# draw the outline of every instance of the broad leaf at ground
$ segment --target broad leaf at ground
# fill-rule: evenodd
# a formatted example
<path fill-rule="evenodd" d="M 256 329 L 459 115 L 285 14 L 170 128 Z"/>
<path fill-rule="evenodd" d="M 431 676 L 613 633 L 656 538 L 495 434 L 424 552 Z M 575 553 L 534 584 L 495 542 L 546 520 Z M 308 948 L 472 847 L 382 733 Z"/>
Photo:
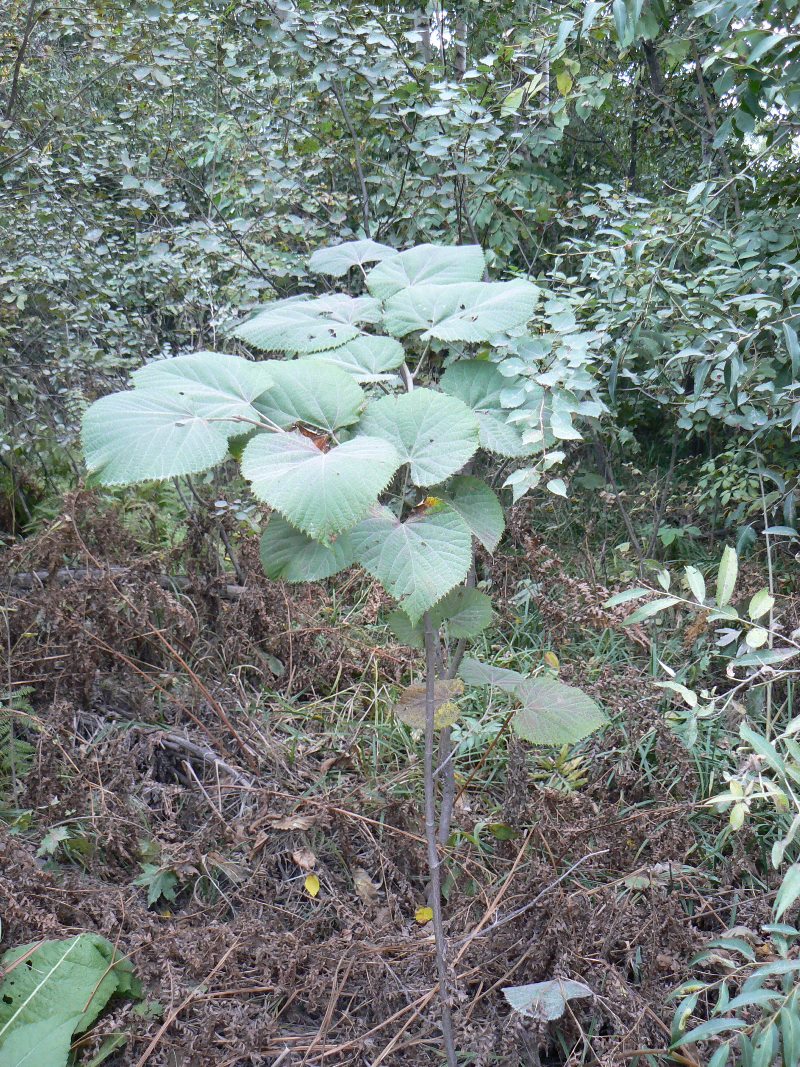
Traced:
<path fill-rule="evenodd" d="M 396 339 L 380 335 L 364 334 L 332 350 L 319 352 L 307 357 L 319 362 L 324 362 L 348 373 L 358 382 L 372 382 L 397 378 L 391 372 L 400 367 L 405 358 L 404 348 Z"/>
<path fill-rule="evenodd" d="M 6 973 L 0 987 L 0 1063 L 5 1067 L 25 1064 L 29 1067 L 62 1067 L 66 1064 L 72 1035 L 85 1029 L 96 1019 L 114 993 L 133 991 L 131 964 L 119 959 L 112 945 L 102 937 L 90 934 L 81 934 L 63 941 L 45 941 L 38 946 L 26 945 L 6 952 L 0 961 L 0 973 Z M 14 966 L 14 962 L 24 957 L 24 961 Z"/>
<path fill-rule="evenodd" d="M 454 679 L 436 679 L 434 686 L 434 729 L 442 729 L 451 726 L 457 721 L 460 711 L 455 699 L 463 693 L 464 684 L 459 678 Z M 411 684 L 404 689 L 392 710 L 395 716 L 413 729 L 422 731 L 426 728 L 427 689 L 425 684 Z"/>
<path fill-rule="evenodd" d="M 442 505 L 412 515 L 402 523 L 388 508 L 376 508 L 351 534 L 357 560 L 400 602 L 400 606 L 414 623 L 456 585 L 465 579 L 471 562 L 471 538 L 469 529 L 455 511 Z M 365 439 L 356 438 L 352 443 Z"/>
<path fill-rule="evenodd" d="M 463 659 L 458 672 L 465 684 L 478 687 L 491 687 L 510 692 L 514 691 L 518 685 L 526 680 L 526 676 L 517 671 L 488 664 L 476 659 L 467 657 Z"/>
<path fill-rule="evenodd" d="M 499 542 L 505 527 L 504 511 L 501 504 L 495 493 L 481 479 L 467 475 L 460 475 L 451 479 L 446 485 L 435 490 L 435 495 L 442 499 L 460 515 L 470 529 L 473 535 L 489 552 L 493 552 Z"/>
<path fill-rule="evenodd" d="M 316 250 L 309 259 L 309 267 L 313 271 L 335 277 L 340 277 L 346 274 L 352 267 L 381 261 L 397 255 L 396 249 L 369 239 L 345 242 L 337 245 Z"/>
<path fill-rule="evenodd" d="M 514 380 L 503 376 L 495 364 L 480 360 L 468 360 L 455 362 L 445 371 L 440 384 L 444 391 L 460 399 L 476 413 L 480 427 L 480 440 L 482 448 L 510 458 L 528 455 L 535 450 L 524 443 L 520 431 L 508 422 L 508 412 L 502 407 L 501 396 L 504 389 L 510 388 Z"/>
<path fill-rule="evenodd" d="M 382 437 L 394 445 L 404 462 L 409 463 L 411 478 L 416 485 L 429 486 L 438 483 L 461 469 L 478 448 L 479 426 L 473 413 L 462 401 L 430 389 L 419 388 L 399 396 L 386 396 L 368 406 L 361 421 L 359 429 L 368 436 Z"/>
<path fill-rule="evenodd" d="M 516 733 L 525 740 L 542 745 L 559 745 L 575 743 L 606 724 L 606 717 L 594 700 L 578 688 L 566 685 L 555 678 L 543 677 L 525 679 L 514 688 L 514 693 L 523 706 L 515 714 L 512 725 Z"/>
<path fill-rule="evenodd" d="M 208 406 L 192 397 L 165 395 L 159 390 L 138 389 L 108 395 L 95 402 L 84 414 L 82 429 L 82 438 L 87 468 L 97 482 L 108 485 L 126 485 L 202 472 L 220 463 L 227 455 L 229 438 L 243 432 L 245 425 L 240 421 L 210 417 L 197 410 Z"/>
<path fill-rule="evenodd" d="M 254 494 L 282 514 L 290 523 L 317 540 L 326 540 L 348 529 L 363 518 L 400 464 L 400 458 L 389 443 L 379 438 L 359 437 L 324 451 L 304 435 L 296 432 L 259 434 L 246 446 L 242 459 L 242 472 L 251 483 Z"/>
<path fill-rule="evenodd" d="M 583 983 L 565 979 L 556 979 L 542 982 L 504 988 L 503 993 L 510 1006 L 521 1015 L 540 1021 L 553 1021 L 562 1017 L 568 1000 L 593 996 L 593 991 Z"/>
<path fill-rule="evenodd" d="M 260 544 L 260 558 L 266 576 L 275 580 L 281 579 L 291 582 L 317 581 L 327 578 L 352 565 L 354 561 L 352 547 L 348 534 L 344 532 L 329 544 L 314 540 L 288 522 L 279 514 L 275 513 L 270 519 L 267 527 L 262 534 Z"/>
<path fill-rule="evenodd" d="M 459 246 L 424 244 L 409 249 L 378 264 L 367 274 L 367 286 L 371 294 L 383 301 L 408 286 L 424 283 L 447 284 L 459 284 L 480 281 L 486 268 L 482 249 L 477 245 L 463 245 Z"/>
<path fill-rule="evenodd" d="M 294 298 L 277 301 L 267 306 L 233 330 L 233 336 L 260 349 L 291 354 L 304 354 L 333 348 L 361 335 L 362 332 L 353 320 L 354 314 L 345 312 L 345 307 L 352 307 L 353 298 L 342 296 L 338 304 L 325 297 L 309 300 Z M 375 321 L 371 304 L 370 309 L 360 321 Z M 341 301 L 350 301 L 347 305 Z"/>
<path fill-rule="evenodd" d="M 341 369 L 315 359 L 294 361 L 270 361 L 269 366 L 273 387 L 260 397 L 256 405 L 260 414 L 277 426 L 285 428 L 301 423 L 331 434 L 343 427 L 351 425 L 359 419 L 365 395 L 351 374 Z"/>
<path fill-rule="evenodd" d="M 487 341 L 498 335 L 525 325 L 532 317 L 538 297 L 538 290 L 532 283 L 522 280 L 506 282 L 458 284 L 454 285 L 413 285 L 397 293 L 387 300 L 384 320 L 387 331 L 399 338 L 418 331 L 423 342 L 432 339 L 447 341 L 476 342 Z"/>

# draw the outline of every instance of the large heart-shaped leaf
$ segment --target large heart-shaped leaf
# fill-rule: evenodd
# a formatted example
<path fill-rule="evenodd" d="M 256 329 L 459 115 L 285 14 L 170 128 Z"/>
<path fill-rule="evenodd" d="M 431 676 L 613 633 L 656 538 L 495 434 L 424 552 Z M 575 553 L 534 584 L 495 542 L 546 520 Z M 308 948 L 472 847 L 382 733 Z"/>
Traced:
<path fill-rule="evenodd" d="M 350 528 L 365 515 L 400 464 L 400 457 L 390 443 L 378 438 L 358 437 L 324 452 L 301 433 L 259 434 L 249 442 L 242 457 L 242 472 L 251 483 L 254 494 L 282 514 L 289 522 L 315 539 L 325 540 Z"/>
<path fill-rule="evenodd" d="M 465 578 L 471 562 L 471 533 L 458 514 L 447 506 L 440 505 L 412 515 L 402 523 L 388 508 L 378 508 L 352 531 L 351 535 L 357 560 L 396 598 L 413 623 L 455 586 Z M 364 439 L 356 438 L 353 443 Z"/>
<path fill-rule="evenodd" d="M 234 336 L 261 349 L 292 354 L 309 353 L 334 348 L 362 334 L 355 322 L 376 322 L 376 304 L 368 298 L 353 298 L 338 294 L 332 297 L 322 297 L 310 300 L 295 298 L 277 301 L 260 310 L 254 317 L 236 327 L 233 332 Z"/>
<path fill-rule="evenodd" d="M 460 399 L 476 413 L 480 428 L 480 443 L 484 449 L 512 458 L 531 454 L 535 449 L 524 443 L 521 433 L 508 422 L 508 416 L 501 403 L 501 392 L 512 385 L 514 380 L 503 376 L 495 364 L 480 360 L 462 360 L 451 365 L 443 375 L 440 384 L 444 391 Z"/>
<path fill-rule="evenodd" d="M 136 387 L 160 392 L 162 396 L 190 397 L 198 414 L 213 418 L 238 418 L 249 421 L 258 421 L 258 414 L 252 403 L 268 390 L 273 382 L 268 363 L 250 361 L 234 355 L 203 351 L 148 363 L 133 373 L 132 379 Z M 243 423 L 237 432 L 244 432 L 249 428 Z"/>
<path fill-rule="evenodd" d="M 364 334 L 332 350 L 315 353 L 307 358 L 327 363 L 350 374 L 358 382 L 373 382 L 396 378 L 390 372 L 401 366 L 405 358 L 405 353 L 401 344 L 396 339 L 384 336 Z"/>
<path fill-rule="evenodd" d="M 384 300 L 406 287 L 424 282 L 442 284 L 478 282 L 482 277 L 486 266 L 482 250 L 479 245 L 448 246 L 432 244 L 424 244 L 410 249 L 380 263 L 367 274 L 367 285 L 370 292 L 380 299 Z"/>
<path fill-rule="evenodd" d="M 375 263 L 397 255 L 398 250 L 370 239 L 345 242 L 334 246 L 316 250 L 309 259 L 309 268 L 313 271 L 335 277 L 342 277 L 354 266 L 361 266 L 366 263 Z"/>
<path fill-rule="evenodd" d="M 418 331 L 423 342 L 434 338 L 444 341 L 481 342 L 524 325 L 532 317 L 538 297 L 538 289 L 532 283 L 522 280 L 508 282 L 476 283 L 453 285 L 415 285 L 398 292 L 387 300 L 384 321 L 388 332 L 399 337 Z"/>
<path fill-rule="evenodd" d="M 351 374 L 325 363 L 310 358 L 291 362 L 273 361 L 269 363 L 272 388 L 259 398 L 256 406 L 259 412 L 272 423 L 283 429 L 301 423 L 332 434 L 342 427 L 354 424 L 359 418 L 365 395 Z"/>
<path fill-rule="evenodd" d="M 290 524 L 280 515 L 276 513 L 271 516 L 268 526 L 262 534 L 260 545 L 260 558 L 267 577 L 292 582 L 318 581 L 331 576 L 352 565 L 354 561 L 352 546 L 349 536 L 345 531 L 329 544 L 320 543 Z"/>
<path fill-rule="evenodd" d="M 227 454 L 229 439 L 247 428 L 241 421 L 209 416 L 207 403 L 192 396 L 163 395 L 163 391 L 137 389 L 108 395 L 93 403 L 83 416 L 82 439 L 87 467 L 96 481 L 108 485 L 126 485 L 202 472 L 220 463 Z"/>
<path fill-rule="evenodd" d="M 554 678 L 540 677 L 527 679 L 515 686 L 514 693 L 522 705 L 515 715 L 511 725 L 520 737 L 536 744 L 549 745 L 560 745 L 574 743 L 603 726 L 608 720 L 595 701 L 580 689 L 566 685 Z"/>
<path fill-rule="evenodd" d="M 404 461 L 410 464 L 410 472 L 413 482 L 421 487 L 436 484 L 462 468 L 478 448 L 479 430 L 477 419 L 467 406 L 455 398 L 426 388 L 419 388 L 399 396 L 386 396 L 368 406 L 359 426 L 360 431 L 369 436 L 382 437 L 393 444 Z"/>
<path fill-rule="evenodd" d="M 497 546 L 505 528 L 503 508 L 495 493 L 480 479 L 464 474 L 451 479 L 445 486 L 435 490 L 435 494 L 456 510 L 468 526 L 476 539 L 491 553 Z"/>

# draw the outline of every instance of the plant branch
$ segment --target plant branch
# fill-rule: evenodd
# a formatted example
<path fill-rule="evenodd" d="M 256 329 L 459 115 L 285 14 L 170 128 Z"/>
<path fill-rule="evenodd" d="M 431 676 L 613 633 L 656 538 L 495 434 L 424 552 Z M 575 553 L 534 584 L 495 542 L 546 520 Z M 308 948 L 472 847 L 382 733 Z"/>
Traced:
<path fill-rule="evenodd" d="M 371 238 L 370 221 L 370 201 L 363 168 L 360 149 L 357 134 L 351 119 L 341 87 L 338 82 L 332 81 L 332 88 L 353 144 L 355 167 L 360 187 L 362 219 L 366 238 Z"/>
<path fill-rule="evenodd" d="M 426 660 L 426 720 L 424 758 L 425 832 L 430 880 L 430 905 L 432 910 L 439 989 L 442 1034 L 448 1067 L 458 1067 L 454 1042 L 450 996 L 451 975 L 447 957 L 447 946 L 442 913 L 440 864 L 437 841 L 436 808 L 436 783 L 434 773 L 435 711 L 435 683 L 436 641 L 430 613 L 426 612 L 423 617 Z"/>

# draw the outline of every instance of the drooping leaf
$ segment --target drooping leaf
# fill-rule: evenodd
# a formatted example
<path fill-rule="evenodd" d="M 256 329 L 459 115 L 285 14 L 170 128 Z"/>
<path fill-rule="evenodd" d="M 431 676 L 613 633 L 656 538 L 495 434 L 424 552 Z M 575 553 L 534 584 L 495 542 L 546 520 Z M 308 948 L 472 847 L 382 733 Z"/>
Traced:
<path fill-rule="evenodd" d="M 396 249 L 369 239 L 346 242 L 333 246 L 316 250 L 309 259 L 309 267 L 312 271 L 335 277 L 342 277 L 354 266 L 378 262 L 397 255 Z"/>
<path fill-rule="evenodd" d="M 482 277 L 486 266 L 482 250 L 478 245 L 451 246 L 431 244 L 424 244 L 410 249 L 377 264 L 367 275 L 367 287 L 372 295 L 384 301 L 407 286 L 424 283 L 444 284 L 478 282 Z"/>
<path fill-rule="evenodd" d="M 402 345 L 396 339 L 379 335 L 364 334 L 332 350 L 315 353 L 308 357 L 331 365 L 352 375 L 357 382 L 375 382 L 395 378 L 390 372 L 396 370 L 404 361 L 405 355 Z"/>
<path fill-rule="evenodd" d="M 565 979 L 555 979 L 542 982 L 504 988 L 503 993 L 506 1000 L 515 1011 L 524 1016 L 535 1019 L 540 1022 L 552 1021 L 562 1017 L 566 1009 L 566 1002 L 572 999 L 594 996 L 593 991 L 583 983 Z"/>
<path fill-rule="evenodd" d="M 735 549 L 727 545 L 724 550 L 717 574 L 716 595 L 717 607 L 722 609 L 730 600 L 734 591 L 738 574 L 738 557 Z"/>
<path fill-rule="evenodd" d="M 613 595 L 609 599 L 604 602 L 602 606 L 608 608 L 616 607 L 647 595 L 652 591 L 648 588 L 640 587 L 636 587 Z"/>
<path fill-rule="evenodd" d="M 387 508 L 378 508 L 351 532 L 357 560 L 397 599 L 411 621 L 415 622 L 457 584 L 465 579 L 471 562 L 471 538 L 469 530 L 457 513 L 444 504 L 411 516 L 401 523 Z M 356 438 L 351 444 L 364 439 Z"/>
<path fill-rule="evenodd" d="M 458 672 L 465 684 L 478 687 L 493 687 L 504 691 L 513 692 L 519 684 L 526 680 L 526 676 L 517 671 L 488 664 L 473 658 L 466 657 L 462 661 Z"/>
<path fill-rule="evenodd" d="M 524 739 L 536 744 L 555 745 L 571 744 L 585 737 L 605 724 L 607 719 L 595 701 L 581 690 L 549 677 L 524 679 L 514 689 L 514 694 L 520 701 L 522 705 L 513 718 L 512 725 L 516 733 Z"/>
<path fill-rule="evenodd" d="M 800 863 L 795 863 L 789 867 L 785 874 L 775 899 L 774 908 L 774 919 L 778 922 L 786 912 L 800 897 Z"/>
<path fill-rule="evenodd" d="M 492 622 L 493 612 L 491 598 L 483 591 L 459 585 L 430 610 L 434 626 L 447 625 L 449 635 L 453 638 L 470 638 L 478 636 Z"/>
<path fill-rule="evenodd" d="M 243 422 L 201 414 L 197 409 L 204 404 L 189 396 L 174 397 L 155 390 L 136 389 L 107 395 L 91 405 L 83 417 L 82 438 L 86 465 L 95 480 L 106 485 L 125 485 L 203 472 L 220 463 L 227 454 L 229 438 L 242 433 Z"/>
<path fill-rule="evenodd" d="M 132 969 L 128 961 L 120 960 L 113 946 L 103 938 L 92 934 L 82 934 L 62 941 L 46 941 L 38 946 L 26 945 L 7 951 L 0 961 L 0 973 L 7 972 L 0 986 L 0 1062 L 5 1067 L 16 1067 L 23 1064 L 33 1067 L 65 1067 L 72 1034 L 86 1029 L 98 1016 L 114 992 L 130 992 Z M 24 963 L 12 965 L 24 956 Z"/>
<path fill-rule="evenodd" d="M 437 679 L 434 684 L 434 729 L 443 729 L 452 725 L 457 721 L 460 711 L 455 699 L 463 693 L 464 684 L 459 678 L 454 679 Z M 392 710 L 395 716 L 413 729 L 424 730 L 426 726 L 427 690 L 425 684 L 411 684 L 404 689 Z"/>
<path fill-rule="evenodd" d="M 501 395 L 503 390 L 510 387 L 514 380 L 505 378 L 494 364 L 478 360 L 461 360 L 451 365 L 445 372 L 440 383 L 442 390 L 460 399 L 476 413 L 480 428 L 480 443 L 482 448 L 510 458 L 531 454 L 535 450 L 523 441 L 520 431 L 508 422 L 507 412 L 502 408 Z"/>
<path fill-rule="evenodd" d="M 476 589 L 457 586 L 441 600 L 430 609 L 432 625 L 435 631 L 446 623 L 448 628 L 449 635 L 454 638 L 468 638 L 477 636 L 491 623 L 493 614 L 491 600 L 488 595 Z M 424 648 L 424 629 L 421 622 L 412 623 L 404 611 L 397 610 L 390 613 L 387 619 L 388 624 L 402 644 L 419 649 Z"/>
<path fill-rule="evenodd" d="M 472 411 L 456 398 L 424 388 L 418 388 L 399 396 L 386 396 L 368 406 L 358 428 L 366 435 L 385 439 L 395 447 L 404 462 L 409 463 L 412 482 L 420 486 L 430 486 L 442 481 L 462 468 L 478 448 L 479 425 Z"/>
<path fill-rule="evenodd" d="M 271 361 L 269 365 L 273 383 L 273 387 L 256 402 L 258 412 L 276 426 L 286 428 L 300 423 L 333 434 L 340 428 L 354 424 L 359 418 L 364 400 L 364 393 L 352 376 L 340 369 L 314 359 L 287 362 Z"/>
<path fill-rule="evenodd" d="M 310 353 L 334 348 L 361 335 L 357 321 L 375 321 L 375 308 L 373 304 L 356 303 L 360 299 L 342 296 L 338 300 L 322 297 L 310 300 L 299 298 L 275 301 L 233 330 L 233 336 L 260 349 L 291 354 Z"/>
<path fill-rule="evenodd" d="M 398 292 L 387 300 L 384 319 L 386 329 L 395 336 L 402 337 L 418 331 L 422 342 L 434 339 L 445 341 L 482 342 L 524 325 L 533 315 L 539 291 L 532 283 L 522 280 L 490 283 L 478 282 L 454 285 L 414 285 Z"/>
<path fill-rule="evenodd" d="M 248 443 L 242 458 L 242 472 L 251 483 L 254 494 L 279 512 L 293 525 L 318 540 L 325 540 L 350 528 L 365 515 L 400 464 L 399 456 L 389 443 L 378 438 L 358 437 L 324 452 L 300 432 L 259 434 Z"/>
<path fill-rule="evenodd" d="M 266 576 L 274 580 L 281 579 L 290 582 L 305 582 L 318 581 L 329 577 L 352 565 L 354 561 L 352 546 L 348 534 L 343 533 L 330 543 L 320 543 L 286 521 L 281 514 L 272 514 L 268 525 L 262 534 L 260 544 L 260 558 Z"/>
<path fill-rule="evenodd" d="M 451 479 L 446 485 L 435 490 L 434 495 L 443 500 L 459 514 L 470 529 L 474 537 L 491 553 L 497 547 L 505 527 L 503 508 L 495 493 L 480 479 L 467 475 L 460 475 Z"/>

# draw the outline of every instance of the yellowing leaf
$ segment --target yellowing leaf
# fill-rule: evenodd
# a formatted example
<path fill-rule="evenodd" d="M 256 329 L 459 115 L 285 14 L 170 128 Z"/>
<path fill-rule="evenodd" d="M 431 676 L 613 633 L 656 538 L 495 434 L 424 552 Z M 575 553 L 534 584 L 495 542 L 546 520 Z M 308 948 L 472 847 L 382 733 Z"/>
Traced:
<path fill-rule="evenodd" d="M 453 698 L 461 695 L 465 689 L 462 679 L 442 679 L 435 682 L 434 691 L 435 710 L 434 715 L 434 725 L 436 729 L 442 729 L 452 725 L 457 721 L 460 711 Z M 426 723 L 426 686 L 422 684 L 413 684 L 405 688 L 393 710 L 394 715 L 413 729 L 424 730 Z"/>
<path fill-rule="evenodd" d="M 562 70 L 557 74 L 556 81 L 558 89 L 561 94 L 566 96 L 570 91 L 574 82 L 568 71 Z"/>
<path fill-rule="evenodd" d="M 558 657 L 553 651 L 547 651 L 544 656 L 544 660 L 545 664 L 555 670 L 559 670 L 560 664 Z"/>
<path fill-rule="evenodd" d="M 433 919 L 433 909 L 428 906 L 420 906 L 415 911 L 415 919 L 418 924 L 425 925 Z"/>
<path fill-rule="evenodd" d="M 318 876 L 314 874 L 308 874 L 304 881 L 304 887 L 309 896 L 313 898 L 318 896 L 320 889 L 320 882 Z"/>

